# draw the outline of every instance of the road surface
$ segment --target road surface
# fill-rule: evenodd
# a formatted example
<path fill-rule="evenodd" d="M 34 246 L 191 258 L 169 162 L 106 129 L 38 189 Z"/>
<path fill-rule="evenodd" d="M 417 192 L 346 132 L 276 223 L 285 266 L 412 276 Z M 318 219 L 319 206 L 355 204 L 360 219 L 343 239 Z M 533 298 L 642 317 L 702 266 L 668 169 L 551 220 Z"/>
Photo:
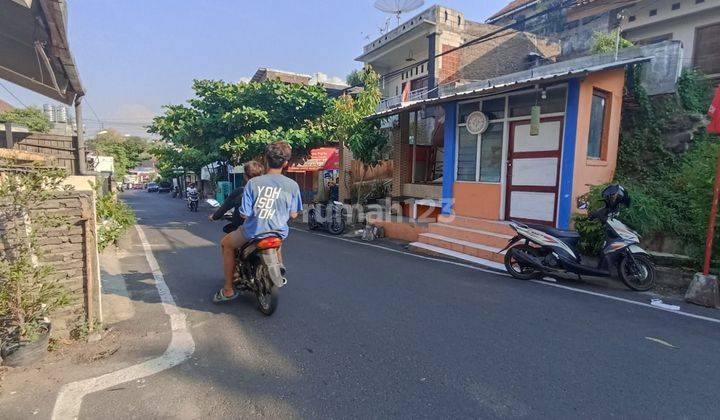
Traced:
<path fill-rule="evenodd" d="M 720 386 L 720 324 L 562 288 L 514 280 L 509 277 L 294 229 L 284 248 L 289 282 L 281 291 L 279 308 L 271 318 L 260 315 L 249 295 L 223 305 L 211 304 L 211 295 L 220 287 L 222 275 L 218 246 L 222 224 L 207 222 L 207 207 L 196 213 L 187 212 L 182 200 L 143 192 L 128 192 L 123 198 L 136 209 L 139 222 L 178 308 L 184 314 L 195 345 L 193 356 L 179 365 L 147 377 L 84 396 L 79 418 L 406 418 L 629 417 L 634 418 L 709 417 L 720 408 L 716 392 Z M 137 255 L 122 261 L 131 300 L 140 307 L 130 321 L 138 331 L 151 325 L 171 329 L 151 281 L 145 281 L 151 268 Z M 140 357 L 139 362 L 161 353 L 171 340 L 169 332 Z M 648 303 L 649 296 L 593 288 L 597 292 Z M 129 246 L 142 250 L 136 231 Z"/>

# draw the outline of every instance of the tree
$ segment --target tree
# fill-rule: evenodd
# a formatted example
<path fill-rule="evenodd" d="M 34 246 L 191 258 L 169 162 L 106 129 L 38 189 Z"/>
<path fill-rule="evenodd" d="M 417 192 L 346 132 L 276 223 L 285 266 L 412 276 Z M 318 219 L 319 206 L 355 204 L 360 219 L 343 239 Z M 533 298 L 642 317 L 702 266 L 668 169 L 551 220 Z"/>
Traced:
<path fill-rule="evenodd" d="M 114 160 L 115 176 L 120 177 L 126 174 L 128 170 L 133 168 L 139 165 L 143 158 L 147 156 L 148 140 L 135 136 L 123 136 L 118 130 L 110 129 L 105 131 L 98 133 L 95 138 L 88 142 L 88 148 L 99 155 L 112 156 Z"/>
<path fill-rule="evenodd" d="M 346 78 L 346 83 L 351 86 L 364 86 L 365 82 L 363 76 L 363 70 L 355 69 L 348 74 Z"/>
<path fill-rule="evenodd" d="M 240 84 L 209 80 L 196 80 L 193 84 L 195 98 L 189 100 L 186 105 L 173 105 L 165 107 L 165 114 L 154 119 L 149 132 L 158 134 L 166 141 L 174 146 L 196 150 L 206 157 L 206 164 L 218 160 L 240 162 L 251 159 L 261 154 L 266 144 L 277 139 L 288 140 L 296 154 L 305 155 L 311 148 L 323 143 L 324 130 L 314 122 L 324 114 L 330 103 L 323 87 L 294 84 L 286 84 L 279 81 Z"/>
<path fill-rule="evenodd" d="M 632 42 L 621 37 L 618 45 L 617 42 L 618 32 L 617 28 L 616 30 L 608 33 L 600 32 L 595 32 L 593 35 L 593 45 L 591 51 L 594 53 L 614 53 L 617 45 L 621 49 L 634 46 Z"/>
<path fill-rule="evenodd" d="M 14 109 L 0 113 L 0 123 L 10 122 L 21 125 L 26 126 L 30 131 L 35 132 L 46 133 L 50 131 L 51 127 L 51 123 L 42 110 L 36 107 L 29 107 L 22 109 Z"/>
<path fill-rule="evenodd" d="M 354 158 L 363 163 L 364 168 L 363 175 L 371 167 L 377 166 L 383 161 L 388 152 L 389 141 L 387 135 L 380 127 L 380 121 L 376 119 L 367 120 L 367 117 L 373 114 L 381 99 L 381 93 L 379 85 L 379 75 L 370 68 L 366 68 L 359 75 L 362 79 L 365 88 L 354 98 L 348 95 L 344 95 L 334 100 L 324 120 L 328 130 L 331 134 L 332 138 L 339 141 L 350 149 Z M 358 188 L 358 201 L 360 201 L 360 188 Z"/>

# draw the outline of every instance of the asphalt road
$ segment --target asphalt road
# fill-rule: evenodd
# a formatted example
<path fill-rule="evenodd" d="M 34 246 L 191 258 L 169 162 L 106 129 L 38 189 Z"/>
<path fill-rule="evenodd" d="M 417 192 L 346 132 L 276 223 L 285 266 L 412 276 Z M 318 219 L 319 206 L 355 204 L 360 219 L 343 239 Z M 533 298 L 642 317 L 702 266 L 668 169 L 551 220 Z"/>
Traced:
<path fill-rule="evenodd" d="M 133 206 L 177 305 L 187 317 L 196 348 L 187 362 L 136 382 L 85 396 L 80 418 L 514 418 L 518 417 L 589 418 L 708 418 L 720 409 L 717 391 L 720 386 L 720 324 L 546 285 L 518 281 L 507 277 L 293 229 L 284 249 L 289 282 L 281 291 L 279 308 L 271 318 L 260 315 L 249 295 L 224 305 L 211 304 L 211 295 L 220 287 L 222 277 L 218 244 L 223 224 L 207 222 L 208 208 L 189 214 L 182 200 L 143 192 L 128 192 L 123 198 Z M 132 299 L 157 306 L 158 295 L 130 287 Z M 161 311 L 140 311 L 136 316 L 166 319 Z M 139 263 L 134 271 L 147 273 L 148 268 Z M 150 319 L 134 319 L 138 329 Z"/>

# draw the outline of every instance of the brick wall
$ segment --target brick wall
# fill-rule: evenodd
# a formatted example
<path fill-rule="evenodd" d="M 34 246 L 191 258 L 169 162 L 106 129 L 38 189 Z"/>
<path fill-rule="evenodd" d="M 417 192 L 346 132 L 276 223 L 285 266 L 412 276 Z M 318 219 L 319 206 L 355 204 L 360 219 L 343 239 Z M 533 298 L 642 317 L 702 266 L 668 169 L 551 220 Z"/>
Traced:
<path fill-rule="evenodd" d="M 99 288 L 94 199 L 92 192 L 62 192 L 42 204 L 38 209 L 31 211 L 29 216 L 31 220 L 38 220 L 43 217 L 52 216 L 62 216 L 65 223 L 60 227 L 38 227 L 37 236 L 41 252 L 40 261 L 53 267 L 51 278 L 59 281 L 71 295 L 73 301 L 71 305 L 51 315 L 54 336 L 66 336 L 78 318 L 83 318 L 88 312 L 94 320 L 99 316 Z M 0 233 L 9 221 L 0 221 Z M 7 244 L 0 243 L 1 252 Z"/>
<path fill-rule="evenodd" d="M 400 114 L 400 128 L 392 130 L 392 141 L 393 145 L 392 162 L 393 167 L 392 182 L 392 197 L 399 197 L 403 196 L 403 184 L 409 182 L 411 178 L 409 157 L 411 154 L 411 147 L 407 142 L 402 140 L 408 138 L 408 112 Z"/>

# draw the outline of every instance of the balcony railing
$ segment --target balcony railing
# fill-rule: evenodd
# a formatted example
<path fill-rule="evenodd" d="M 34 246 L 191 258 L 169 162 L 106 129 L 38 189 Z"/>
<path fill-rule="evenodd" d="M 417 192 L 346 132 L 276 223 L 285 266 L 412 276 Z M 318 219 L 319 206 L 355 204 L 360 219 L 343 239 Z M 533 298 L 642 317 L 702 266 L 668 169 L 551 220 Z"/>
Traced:
<path fill-rule="evenodd" d="M 398 95 L 382 99 L 375 112 L 381 112 L 400 106 L 406 102 L 423 100 L 428 98 L 428 90 L 426 87 L 408 92 L 407 98 L 404 98 L 403 95 Z"/>

